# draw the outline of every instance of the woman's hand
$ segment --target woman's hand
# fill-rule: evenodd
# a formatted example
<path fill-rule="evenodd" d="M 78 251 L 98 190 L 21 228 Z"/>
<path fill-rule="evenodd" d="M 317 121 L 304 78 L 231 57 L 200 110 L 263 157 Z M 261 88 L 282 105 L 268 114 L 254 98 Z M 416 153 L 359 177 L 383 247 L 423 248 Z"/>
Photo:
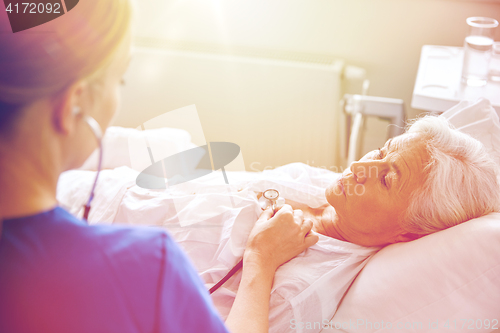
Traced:
<path fill-rule="evenodd" d="M 294 211 L 290 205 L 284 205 L 274 216 L 271 208 L 267 208 L 262 214 L 252 230 L 249 237 L 243 260 L 243 270 L 240 285 L 233 305 L 226 321 L 227 326 L 233 333 L 261 333 L 268 332 L 269 306 L 269 300 L 275 272 L 278 267 L 318 241 L 319 237 L 311 232 L 312 222 L 304 218 L 300 210 Z"/>
<path fill-rule="evenodd" d="M 273 217 L 271 208 L 267 208 L 262 214 L 252 230 L 250 234 L 244 256 L 244 263 L 255 263 L 259 265 L 263 265 L 274 272 L 279 266 L 293 258 L 318 241 L 319 237 L 311 231 L 313 224 L 311 219 L 305 218 L 301 210 L 293 210 L 290 205 L 285 204 Z"/>

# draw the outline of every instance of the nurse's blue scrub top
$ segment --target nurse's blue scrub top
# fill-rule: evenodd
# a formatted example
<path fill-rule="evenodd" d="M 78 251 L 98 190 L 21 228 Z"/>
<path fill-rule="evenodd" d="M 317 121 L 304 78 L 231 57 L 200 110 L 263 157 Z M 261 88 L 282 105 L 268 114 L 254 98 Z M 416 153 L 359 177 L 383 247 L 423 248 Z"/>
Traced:
<path fill-rule="evenodd" d="M 32 216 L 5 220 L 0 241 L 0 332 L 9 333 L 17 332 L 84 333 L 111 332 L 125 333 L 132 332 L 227 332 L 199 276 L 188 258 L 166 231 L 157 228 L 109 226 L 104 225 L 90 226 L 58 207 L 52 210 Z"/>

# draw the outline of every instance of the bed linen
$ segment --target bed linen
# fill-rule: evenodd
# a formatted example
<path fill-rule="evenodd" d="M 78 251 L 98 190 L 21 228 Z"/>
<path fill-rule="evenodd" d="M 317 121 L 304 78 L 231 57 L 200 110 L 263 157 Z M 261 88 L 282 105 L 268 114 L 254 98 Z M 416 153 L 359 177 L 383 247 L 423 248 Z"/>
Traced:
<path fill-rule="evenodd" d="M 146 190 L 135 185 L 135 180 L 139 172 L 125 166 L 102 172 L 88 223 L 147 225 L 166 228 L 186 252 L 197 269 L 208 289 L 219 280 L 241 259 L 249 232 L 262 210 L 255 194 L 269 188 L 277 188 L 283 197 L 315 207 L 327 204 L 323 191 L 332 182 L 336 181 L 338 174 L 299 163 L 295 163 L 260 173 L 242 172 L 228 172 L 229 185 L 225 185 L 221 172 L 215 172 L 199 179 L 162 190 Z M 373 247 L 367 248 L 320 235 L 319 242 L 278 269 L 273 285 L 270 304 L 270 332 L 319 332 L 324 324 L 332 317 L 347 289 L 368 260 L 379 248 Z M 74 214 L 81 216 L 82 206 L 87 198 L 95 171 L 74 170 L 62 174 L 58 186 L 58 199 L 61 205 Z M 227 317 L 235 296 L 241 276 L 241 272 L 233 277 L 220 289 L 211 296 L 223 319 Z"/>

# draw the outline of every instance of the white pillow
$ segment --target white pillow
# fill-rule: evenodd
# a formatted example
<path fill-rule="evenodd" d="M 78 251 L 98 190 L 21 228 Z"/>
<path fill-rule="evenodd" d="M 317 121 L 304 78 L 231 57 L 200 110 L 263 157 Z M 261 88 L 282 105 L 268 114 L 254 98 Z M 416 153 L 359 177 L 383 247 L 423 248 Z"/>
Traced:
<path fill-rule="evenodd" d="M 495 110 L 487 99 L 481 98 L 474 102 L 470 101 L 463 101 L 445 112 L 440 116 L 445 118 L 456 128 L 462 132 L 466 133 L 480 141 L 481 141 L 498 165 L 500 165 L 500 124 L 499 117 Z"/>
<path fill-rule="evenodd" d="M 374 332 L 385 329 L 391 324 L 392 329 L 412 332 L 439 331 L 453 332 L 470 330 L 481 331 L 480 327 L 489 332 L 493 327 L 500 328 L 500 213 L 493 213 L 408 243 L 402 243 L 391 245 L 383 249 L 370 260 L 350 288 L 332 320 L 330 327 L 342 327 L 343 332 Z M 464 101 L 441 115 L 446 118 L 458 129 L 474 137 L 482 142 L 496 161 L 500 164 L 500 125 L 498 116 L 487 100 L 481 99 L 474 102 Z M 489 322 L 489 329 L 484 328 Z"/>
<path fill-rule="evenodd" d="M 115 127 L 107 128 L 103 141 L 103 169 L 112 169 L 123 166 L 127 166 L 137 171 L 141 172 L 148 166 L 152 164 L 148 151 L 148 145 L 151 149 L 155 162 L 162 159 L 193 147 L 190 134 L 186 131 L 181 129 L 171 128 L 148 129 L 143 131 L 131 128 Z M 96 149 L 80 168 L 80 170 L 85 170 L 96 171 L 98 162 L 98 153 Z"/>
<path fill-rule="evenodd" d="M 453 332 L 470 329 L 478 333 L 480 323 L 484 327 L 488 318 L 491 331 L 491 323 L 496 319 L 496 327 L 500 329 L 500 212 L 487 215 L 408 243 L 399 243 L 388 246 L 372 257 L 348 291 L 332 321 L 332 327 L 344 325 L 344 332 L 374 332 L 382 329 L 382 320 L 385 330 L 390 321 L 394 330 L 406 325 L 404 331 L 417 332 L 432 330 L 439 332 Z M 348 322 L 361 324 L 348 327 Z M 422 327 L 418 328 L 416 323 L 422 323 Z"/>

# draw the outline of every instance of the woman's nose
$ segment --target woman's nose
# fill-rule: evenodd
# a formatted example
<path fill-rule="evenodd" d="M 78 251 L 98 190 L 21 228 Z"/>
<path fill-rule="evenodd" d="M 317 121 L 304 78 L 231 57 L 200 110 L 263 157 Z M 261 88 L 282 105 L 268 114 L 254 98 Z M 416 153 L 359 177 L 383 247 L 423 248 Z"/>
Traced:
<path fill-rule="evenodd" d="M 363 184 L 369 179 L 374 178 L 378 178 L 380 173 L 383 171 L 383 163 L 380 161 L 360 161 L 356 162 L 353 162 L 350 167 L 351 172 L 352 172 L 357 183 Z"/>
<path fill-rule="evenodd" d="M 357 183 L 363 184 L 366 180 L 365 167 L 365 163 L 359 162 L 352 162 L 350 168 L 351 172 L 353 173 L 354 179 Z"/>

